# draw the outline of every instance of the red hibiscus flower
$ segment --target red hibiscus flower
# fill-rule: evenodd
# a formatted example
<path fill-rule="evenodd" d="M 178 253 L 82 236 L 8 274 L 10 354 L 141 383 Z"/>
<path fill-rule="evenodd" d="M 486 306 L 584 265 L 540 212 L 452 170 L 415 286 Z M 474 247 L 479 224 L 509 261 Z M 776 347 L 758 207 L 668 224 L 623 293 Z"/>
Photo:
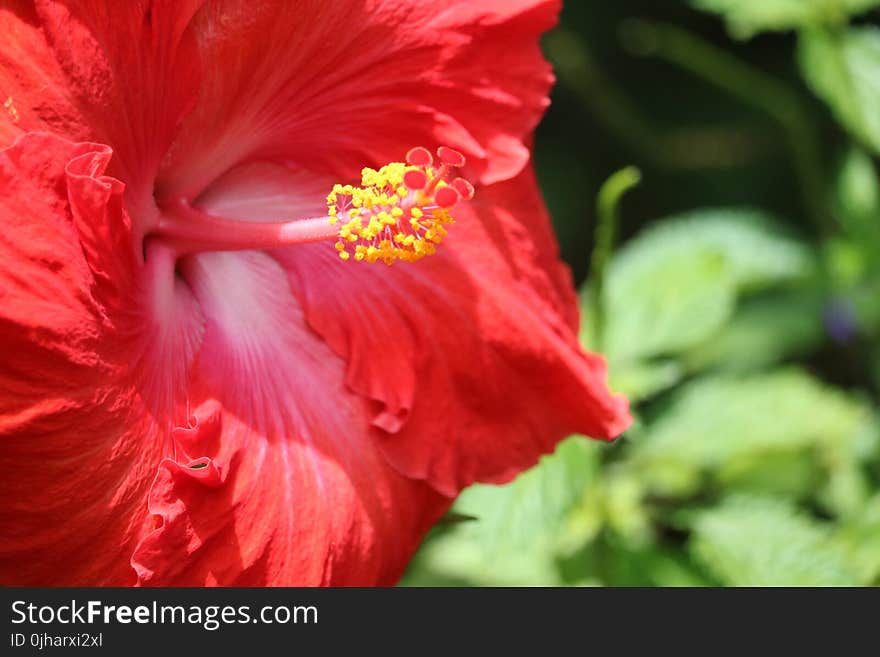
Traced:
<path fill-rule="evenodd" d="M 7 584 L 290 585 L 388 584 L 396 581 L 427 529 L 446 511 L 452 498 L 470 482 L 507 482 L 571 432 L 612 438 L 628 424 L 626 403 L 607 392 L 602 359 L 580 351 L 576 338 L 577 310 L 569 273 L 562 265 L 529 164 L 529 137 L 544 108 L 551 77 L 536 40 L 555 20 L 559 2 L 548 0 L 373 0 L 69 2 L 34 1 L 0 7 L 0 115 L 0 416 L 0 582 Z"/>

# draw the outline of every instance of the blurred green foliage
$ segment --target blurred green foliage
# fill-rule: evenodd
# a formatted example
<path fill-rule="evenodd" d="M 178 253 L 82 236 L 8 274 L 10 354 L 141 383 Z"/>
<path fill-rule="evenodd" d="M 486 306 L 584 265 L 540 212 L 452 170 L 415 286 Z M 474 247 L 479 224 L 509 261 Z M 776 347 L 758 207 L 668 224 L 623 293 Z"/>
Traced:
<path fill-rule="evenodd" d="M 582 286 L 582 344 L 607 356 L 612 387 L 628 395 L 636 421 L 624 437 L 610 444 L 571 437 L 533 468 L 506 486 L 473 485 L 459 497 L 452 516 L 432 531 L 403 581 L 405 585 L 604 585 L 631 586 L 770 585 L 880 585 L 880 341 L 880 183 L 875 162 L 880 148 L 880 0 L 696 0 L 669 4 L 633 0 L 618 3 L 570 2 L 545 46 L 559 77 L 553 106 L 538 135 L 535 159 L 565 256 Z"/>

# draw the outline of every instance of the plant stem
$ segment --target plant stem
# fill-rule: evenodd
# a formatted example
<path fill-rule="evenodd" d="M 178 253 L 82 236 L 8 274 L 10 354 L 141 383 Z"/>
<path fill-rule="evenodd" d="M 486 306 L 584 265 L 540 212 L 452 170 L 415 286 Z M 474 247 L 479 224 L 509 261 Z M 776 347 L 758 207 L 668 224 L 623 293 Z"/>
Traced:
<path fill-rule="evenodd" d="M 630 166 L 616 172 L 605 181 L 599 191 L 596 204 L 597 216 L 594 250 L 591 258 L 590 273 L 590 289 L 592 294 L 593 324 L 593 333 L 596 344 L 595 348 L 601 351 L 603 346 L 605 323 L 604 300 L 603 296 L 604 290 L 605 274 L 613 252 L 619 220 L 619 206 L 622 196 L 629 190 L 635 187 L 641 181 L 641 173 L 636 167 Z"/>

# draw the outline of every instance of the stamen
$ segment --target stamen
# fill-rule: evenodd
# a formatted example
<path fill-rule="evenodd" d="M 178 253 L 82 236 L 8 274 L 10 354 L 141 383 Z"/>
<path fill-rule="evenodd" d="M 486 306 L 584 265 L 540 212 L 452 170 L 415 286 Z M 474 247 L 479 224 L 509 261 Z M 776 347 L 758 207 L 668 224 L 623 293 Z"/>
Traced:
<path fill-rule="evenodd" d="M 152 235 L 162 238 L 172 249 L 177 256 L 193 253 L 210 251 L 259 250 L 326 240 L 336 237 L 337 230 L 328 224 L 326 217 L 306 218 L 283 222 L 253 222 L 232 220 L 212 215 L 192 206 L 185 199 L 178 199 L 174 204 L 165 207 L 157 229 Z"/>
<path fill-rule="evenodd" d="M 465 157 L 453 149 L 442 147 L 436 152 L 441 165 L 435 168 L 432 154 L 426 148 L 416 147 L 408 152 L 405 163 L 393 162 L 377 170 L 366 168 L 362 171 L 361 187 L 336 184 L 327 199 L 328 213 L 332 224 L 340 223 L 336 248 L 341 259 L 392 264 L 396 261 L 414 262 L 434 253 L 447 234 L 447 227 L 455 222 L 449 212 L 461 199 L 470 200 L 474 194 L 473 185 L 461 178 L 450 180 L 452 169 L 465 165 Z"/>
<path fill-rule="evenodd" d="M 173 257 L 208 251 L 261 250 L 334 239 L 340 259 L 391 264 L 398 260 L 413 262 L 434 253 L 447 234 L 447 226 L 455 223 L 449 211 L 461 201 L 473 199 L 474 187 L 462 178 L 452 176 L 452 170 L 465 164 L 464 155 L 443 146 L 436 152 L 441 165 L 435 167 L 433 157 L 427 149 L 417 146 L 407 153 L 407 163 L 393 162 L 377 170 L 363 168 L 360 187 L 336 184 L 326 199 L 329 217 L 316 217 L 269 223 L 231 220 L 211 214 L 180 198 L 164 204 L 158 226 L 149 236 L 161 241 Z"/>

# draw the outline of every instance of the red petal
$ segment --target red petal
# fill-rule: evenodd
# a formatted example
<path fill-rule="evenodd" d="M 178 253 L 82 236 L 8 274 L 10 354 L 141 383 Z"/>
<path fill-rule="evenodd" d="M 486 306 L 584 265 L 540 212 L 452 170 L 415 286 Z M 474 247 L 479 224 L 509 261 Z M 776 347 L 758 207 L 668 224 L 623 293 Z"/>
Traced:
<path fill-rule="evenodd" d="M 7 584 L 122 584 L 134 581 L 126 558 L 139 538 L 146 514 L 143 502 L 162 447 L 157 428 L 127 370 L 133 354 L 127 331 L 111 306 L 123 291 L 106 275 L 122 268 L 131 251 L 113 252 L 117 232 L 129 225 L 121 206 L 119 181 L 100 176 L 110 155 L 106 145 L 76 144 L 39 134 L 26 135 L 0 154 L 0 342 L 4 346 L 0 367 L 0 482 L 0 526 L 4 526 L 4 539 L 0 545 L 0 580 Z M 108 222 L 102 227 L 84 231 L 86 215 Z"/>
<path fill-rule="evenodd" d="M 0 56 L 0 80 L 21 119 L 3 124 L 3 136 L 36 126 L 109 143 L 120 156 L 108 163 L 109 149 L 32 136 L 1 155 L 0 342 L 11 355 L 0 363 L 0 429 L 0 524 L 14 529 L 0 548 L 0 580 L 19 583 L 129 583 L 128 556 L 142 583 L 388 583 L 396 578 L 424 532 L 449 503 L 426 485 L 404 477 L 411 474 L 448 493 L 473 480 L 503 480 L 534 460 L 571 426 L 613 431 L 625 415 L 600 385 L 601 367 L 574 346 L 570 282 L 560 273 L 545 217 L 532 191 L 521 200 L 512 186 L 496 200 L 542 220 L 526 230 L 499 207 L 461 211 L 459 236 L 424 267 L 360 274 L 336 300 L 324 297 L 346 279 L 328 278 L 319 292 L 313 288 L 332 251 L 306 247 L 284 257 L 297 293 L 309 303 L 309 322 L 329 340 L 336 355 L 305 326 L 283 274 L 265 255 L 198 256 L 183 265 L 205 317 L 167 259 L 151 257 L 145 270 L 132 237 L 155 221 L 152 178 L 163 161 L 157 195 L 200 192 L 243 161 L 276 156 L 341 173 L 399 158 L 402 143 L 446 142 L 466 153 L 482 183 L 511 178 L 529 158 L 523 143 L 545 105 L 550 73 L 537 48 L 537 35 L 553 21 L 558 2 L 535 0 L 433 3 L 379 0 L 368 14 L 361 1 L 341 0 L 329 11 L 317 1 L 294 13 L 282 3 L 210 4 L 194 17 L 191 3 L 38 3 L 38 12 L 0 12 L 3 35 L 11 35 Z M 168 147 L 196 95 L 201 99 L 174 146 Z M 197 408 L 198 426 L 178 425 L 188 403 Z M 527 393 L 530 402 L 510 412 L 509 397 Z M 136 227 L 122 206 L 123 192 L 135 208 Z M 208 66 L 201 85 L 197 76 L 200 59 Z M 106 165 L 118 179 L 102 177 Z"/>
<path fill-rule="evenodd" d="M 129 200 L 136 198 L 148 206 L 153 193 L 152 184 L 160 162 L 174 139 L 183 116 L 192 108 L 198 93 L 200 64 L 194 34 L 186 29 L 202 0 L 157 0 L 149 3 L 88 1 L 65 3 L 37 0 L 34 4 L 14 2 L 11 11 L 0 11 L 0 30 L 5 38 L 0 54 L 0 103 L 10 98 L 18 115 L 18 122 L 0 120 L 0 136 L 5 144 L 18 131 L 50 130 L 70 139 L 96 141 L 110 145 L 116 153 L 111 172 L 129 186 Z"/>
<path fill-rule="evenodd" d="M 191 399 L 214 399 L 196 428 L 179 428 L 175 434 L 180 456 L 176 468 L 167 463 L 151 494 L 151 509 L 161 517 L 161 528 L 143 542 L 133 558 L 143 583 L 207 583 L 338 584 L 391 583 L 398 577 L 426 529 L 450 504 L 422 483 L 406 479 L 388 464 L 370 438 L 373 406 L 344 386 L 345 364 L 305 326 L 282 269 L 264 254 L 205 254 L 191 260 L 183 269 L 206 314 L 207 328 Z M 313 214 L 320 209 L 308 205 L 333 183 L 288 167 L 255 164 L 238 167 L 200 199 L 209 212 L 260 221 L 298 213 Z M 185 466 L 198 456 L 209 457 L 226 483 L 213 492 L 196 485 Z"/>
<path fill-rule="evenodd" d="M 187 119 L 161 180 L 163 196 L 195 196 L 223 171 L 244 160 L 269 159 L 292 161 L 348 181 L 357 178 L 363 164 L 379 165 L 402 158 L 402 144 L 441 143 L 457 149 L 468 158 L 470 179 L 488 183 L 513 177 L 524 167 L 530 154 L 524 143 L 545 109 L 552 75 L 538 47 L 538 36 L 555 23 L 559 0 L 452 0 L 443 3 L 384 0 L 365 4 L 362 0 L 338 0 L 332 3 L 307 2 L 293 12 L 286 3 L 222 3 L 208 6 L 195 17 L 202 61 L 207 62 L 197 108 Z"/>
<path fill-rule="evenodd" d="M 132 561 L 143 584 L 317 585 L 388 584 L 396 581 L 426 530 L 450 504 L 424 484 L 406 479 L 389 466 L 368 436 L 370 414 L 365 402 L 343 386 L 344 363 L 304 325 L 281 268 L 270 257 L 260 253 L 204 254 L 190 260 L 184 272 L 203 308 L 207 322 L 203 348 L 193 377 L 192 400 L 204 399 L 195 429 L 177 430 L 178 447 L 186 460 L 164 460 L 149 495 L 150 511 L 159 516 L 159 525 L 138 547 Z M 219 478 L 206 480 L 193 463 L 215 468 Z"/>
<path fill-rule="evenodd" d="M 110 148 L 97 144 L 76 144 L 45 134 L 27 134 L 0 154 L 0 339 L 5 353 L 0 366 L 0 434 L 0 524 L 11 529 L 0 547 L 0 579 L 5 583 L 40 585 L 133 584 L 134 576 L 128 561 L 149 520 L 145 498 L 164 452 L 171 414 L 185 400 L 183 383 L 201 327 L 189 293 L 173 280 L 173 269 L 142 268 L 133 247 L 131 223 L 123 205 L 124 186 L 116 179 L 102 175 L 111 157 Z"/>
<path fill-rule="evenodd" d="M 340 268 L 327 248 L 307 247 L 279 256 L 290 273 L 291 285 L 303 305 L 310 325 L 348 362 L 346 382 L 354 390 L 377 402 L 375 437 L 388 460 L 405 475 L 426 480 L 439 491 L 450 496 L 474 481 L 504 482 L 536 462 L 539 456 L 553 449 L 558 440 L 574 432 L 607 439 L 621 433 L 630 422 L 625 400 L 611 395 L 607 389 L 605 365 L 600 357 L 583 353 L 577 342 L 577 306 L 569 273 L 558 261 L 556 245 L 531 173 L 525 173 L 516 180 L 482 189 L 479 201 L 457 208 L 456 223 L 436 256 L 421 261 L 417 267 Z"/>

